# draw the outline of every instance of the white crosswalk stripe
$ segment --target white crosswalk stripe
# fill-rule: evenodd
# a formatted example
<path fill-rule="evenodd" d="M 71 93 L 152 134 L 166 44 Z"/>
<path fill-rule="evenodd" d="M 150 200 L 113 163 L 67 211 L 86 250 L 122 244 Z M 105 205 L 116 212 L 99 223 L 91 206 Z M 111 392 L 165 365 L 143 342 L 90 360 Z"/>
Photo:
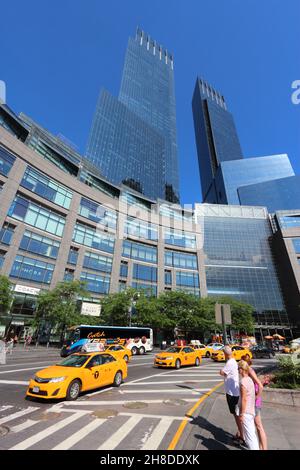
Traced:
<path fill-rule="evenodd" d="M 112 450 L 116 448 L 126 437 L 142 419 L 143 417 L 140 415 L 134 415 L 128 420 L 113 434 L 103 443 L 99 446 L 97 450 Z"/>
<path fill-rule="evenodd" d="M 10 448 L 10 450 L 24 450 L 29 448 L 63 428 L 82 417 L 82 413 L 79 412 L 72 415 L 55 424 L 32 436 L 17 444 Z"/>
<path fill-rule="evenodd" d="M 95 418 L 95 419 L 75 433 L 68 438 L 63 441 L 52 449 L 53 450 L 67 450 L 69 449 L 79 442 L 85 437 L 89 434 L 94 431 L 100 426 L 108 420 L 104 419 L 101 419 Z"/>
<path fill-rule="evenodd" d="M 158 449 L 159 446 L 166 434 L 169 428 L 173 421 L 173 419 L 171 418 L 165 418 L 160 420 L 158 424 L 154 429 L 143 446 L 142 445 L 142 450 L 154 450 Z"/>
<path fill-rule="evenodd" d="M 30 420 L 32 419 L 27 419 L 25 422 L 15 426 L 11 427 L 10 428 L 10 432 L 14 432 L 15 433 L 20 432 L 24 430 L 29 428 L 38 423 L 38 421 Z"/>
<path fill-rule="evenodd" d="M 10 421 L 14 420 L 23 416 L 39 409 L 40 408 L 34 407 L 29 407 L 25 409 L 4 417 L 0 419 L 0 425 L 1 425 Z"/>

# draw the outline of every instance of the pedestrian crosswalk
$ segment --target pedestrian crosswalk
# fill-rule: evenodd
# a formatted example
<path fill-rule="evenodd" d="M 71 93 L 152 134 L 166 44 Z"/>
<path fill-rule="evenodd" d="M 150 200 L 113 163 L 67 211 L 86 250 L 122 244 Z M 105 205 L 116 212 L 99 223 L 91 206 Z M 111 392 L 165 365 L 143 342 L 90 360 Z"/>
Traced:
<path fill-rule="evenodd" d="M 166 446 L 161 447 L 164 440 L 167 445 L 171 438 L 171 429 L 175 430 L 182 417 L 178 416 L 169 416 L 120 411 L 115 417 L 105 418 L 94 417 L 91 410 L 79 410 L 64 409 L 55 424 L 50 424 L 47 420 L 43 421 L 36 419 L 27 419 L 22 423 L 10 426 L 8 434 L 3 438 L 1 443 L 2 447 L 11 450 L 41 449 L 58 450 L 65 450 L 79 448 L 99 450 L 127 449 L 129 441 L 134 442 L 135 448 L 147 450 L 156 450 Z M 17 420 L 17 412 L 5 416 L 5 423 L 9 424 Z M 36 411 L 32 406 L 23 410 L 23 416 Z"/>
<path fill-rule="evenodd" d="M 72 449 L 111 450 L 137 449 L 150 450 L 167 449 L 186 412 L 205 394 L 223 380 L 219 374 L 222 364 L 205 361 L 201 366 L 160 371 L 150 369 L 150 374 L 139 379 L 129 380 L 118 389 L 98 391 L 99 397 L 95 396 L 97 392 L 83 396 L 76 401 L 53 404 L 35 403 L 21 408 L 8 404 L 0 405 L 0 424 L 9 430 L 0 440 L 0 448 L 15 450 L 37 449 L 62 450 Z M 112 409 L 112 413 L 102 413 Z"/>

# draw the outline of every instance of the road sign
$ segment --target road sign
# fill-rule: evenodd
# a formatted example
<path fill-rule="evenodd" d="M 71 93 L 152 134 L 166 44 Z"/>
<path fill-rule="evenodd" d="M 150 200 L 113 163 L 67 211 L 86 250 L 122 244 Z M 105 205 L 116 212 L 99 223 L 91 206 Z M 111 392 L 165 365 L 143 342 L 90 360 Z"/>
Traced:
<path fill-rule="evenodd" d="M 224 319 L 224 323 L 227 324 L 232 324 L 231 315 L 231 309 L 229 304 L 220 304 L 216 303 L 215 308 L 215 322 L 218 324 L 222 324 L 222 310 L 223 308 Z"/>

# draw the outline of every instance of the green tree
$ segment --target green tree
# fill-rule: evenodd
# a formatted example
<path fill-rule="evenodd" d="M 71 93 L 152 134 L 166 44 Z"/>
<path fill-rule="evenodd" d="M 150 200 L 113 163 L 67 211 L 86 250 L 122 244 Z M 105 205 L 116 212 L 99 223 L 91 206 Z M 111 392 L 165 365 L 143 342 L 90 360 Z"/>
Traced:
<path fill-rule="evenodd" d="M 194 295 L 186 293 L 182 291 L 169 291 L 161 294 L 157 300 L 157 305 L 159 313 L 166 319 L 166 324 L 162 326 L 183 328 L 185 331 L 191 328 L 197 328 L 199 324 L 198 305 L 198 299 Z"/>
<path fill-rule="evenodd" d="M 86 298 L 90 296 L 85 287 L 85 283 L 77 280 L 73 281 L 66 281 L 58 283 L 54 289 L 40 293 L 37 300 L 37 307 L 36 311 L 35 324 L 39 326 L 42 321 L 50 323 L 53 326 L 57 324 L 61 332 L 61 343 L 63 341 L 66 328 L 75 324 L 81 323 L 83 319 L 88 318 L 85 316 L 81 315 L 79 309 L 78 298 L 82 297 Z M 88 317 L 90 321 L 94 321 L 92 317 Z"/>
<path fill-rule="evenodd" d="M 10 282 L 8 277 L 4 275 L 0 275 L 0 314 L 2 315 L 6 315 L 9 311 L 13 300 L 12 283 Z"/>
<path fill-rule="evenodd" d="M 101 300 L 102 310 L 101 315 L 101 319 L 104 324 L 115 326 L 129 326 L 129 310 L 133 296 L 137 291 L 131 288 L 129 288 L 122 292 L 110 294 Z"/>

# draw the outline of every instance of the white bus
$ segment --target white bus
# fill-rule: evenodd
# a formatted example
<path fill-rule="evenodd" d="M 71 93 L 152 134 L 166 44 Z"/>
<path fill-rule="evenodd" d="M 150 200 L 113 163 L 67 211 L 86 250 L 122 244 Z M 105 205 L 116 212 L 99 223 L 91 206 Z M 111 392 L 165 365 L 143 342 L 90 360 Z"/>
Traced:
<path fill-rule="evenodd" d="M 139 354 L 142 355 L 153 350 L 153 331 L 151 328 L 143 327 L 131 327 L 83 325 L 79 325 L 70 328 L 67 330 L 64 344 L 61 350 L 61 356 L 64 357 L 81 350 L 82 346 L 88 342 L 102 342 L 107 345 L 115 343 L 118 343 L 131 350 L 132 354 L 135 355 Z"/>

